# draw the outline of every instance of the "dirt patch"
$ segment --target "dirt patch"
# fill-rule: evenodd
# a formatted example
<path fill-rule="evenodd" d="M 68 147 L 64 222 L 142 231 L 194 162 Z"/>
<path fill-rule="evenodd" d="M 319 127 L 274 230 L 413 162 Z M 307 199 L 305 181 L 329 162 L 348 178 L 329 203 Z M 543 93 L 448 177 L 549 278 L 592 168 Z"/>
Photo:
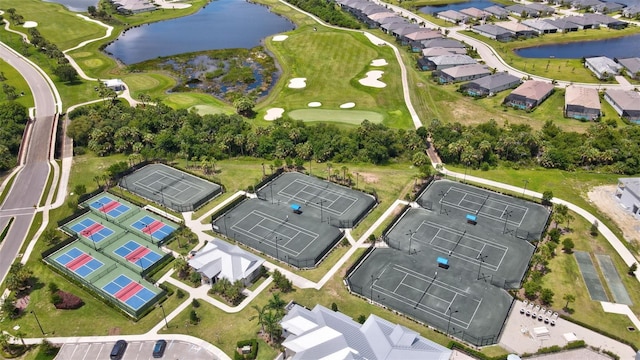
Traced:
<path fill-rule="evenodd" d="M 369 173 L 364 173 L 362 172 L 358 174 L 361 176 L 362 176 L 364 182 L 367 183 L 378 183 L 379 179 L 379 178 L 377 175 Z"/>
<path fill-rule="evenodd" d="M 15 307 L 21 311 L 21 312 L 25 310 L 29 304 L 30 300 L 30 296 L 29 295 L 25 295 L 25 296 L 18 298 L 15 303 Z"/>
<path fill-rule="evenodd" d="M 598 209 L 612 219 L 621 230 L 625 239 L 629 242 L 640 242 L 640 221 L 622 208 L 615 197 L 616 185 L 605 185 L 592 188 L 587 194 L 590 202 L 595 205 Z"/>
<path fill-rule="evenodd" d="M 108 335 L 112 336 L 113 335 L 120 335 L 121 331 L 122 330 L 118 327 L 112 327 L 114 328 L 110 328 L 108 332 Z"/>

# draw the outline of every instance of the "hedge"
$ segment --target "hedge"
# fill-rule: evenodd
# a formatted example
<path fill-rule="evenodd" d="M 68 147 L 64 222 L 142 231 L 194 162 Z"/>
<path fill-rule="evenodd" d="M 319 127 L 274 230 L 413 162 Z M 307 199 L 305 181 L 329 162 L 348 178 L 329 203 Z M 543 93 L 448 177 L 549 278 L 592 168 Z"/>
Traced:
<path fill-rule="evenodd" d="M 257 358 L 258 347 L 258 343 L 256 339 L 251 339 L 247 340 L 242 340 L 237 342 L 237 348 L 239 349 L 247 345 L 251 347 L 251 352 L 248 354 L 241 354 L 237 351 L 234 352 L 234 360 L 252 360 Z"/>

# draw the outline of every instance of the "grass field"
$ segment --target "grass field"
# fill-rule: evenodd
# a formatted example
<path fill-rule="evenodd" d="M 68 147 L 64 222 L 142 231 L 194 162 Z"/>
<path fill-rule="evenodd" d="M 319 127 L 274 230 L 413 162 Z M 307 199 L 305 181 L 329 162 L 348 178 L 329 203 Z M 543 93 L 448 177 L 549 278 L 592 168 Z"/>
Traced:
<path fill-rule="evenodd" d="M 287 113 L 289 117 L 295 120 L 302 120 L 306 122 L 330 122 L 343 123 L 353 125 L 360 125 L 364 120 L 368 120 L 373 123 L 382 123 L 384 116 L 381 114 L 376 112 L 363 110 L 337 110 L 312 108 L 314 109 L 298 109 Z"/>
<path fill-rule="evenodd" d="M 346 102 L 355 102 L 357 107 L 381 114 L 384 124 L 394 127 L 407 128 L 413 126 L 402 97 L 400 69 L 390 48 L 374 46 L 362 33 L 342 31 L 320 27 L 315 31 L 309 26 L 304 26 L 289 34 L 287 40 L 280 42 L 266 41 L 267 47 L 275 53 L 283 68 L 283 75 L 267 100 L 256 108 L 258 112 L 257 118 L 262 119 L 265 110 L 272 107 L 281 107 L 288 111 L 308 108 L 307 103 L 314 101 L 322 102 L 323 107 L 336 108 Z M 380 89 L 363 86 L 356 81 L 365 77 L 365 73 L 374 68 L 370 64 L 373 59 L 387 59 L 388 65 L 379 69 L 384 71 L 383 79 L 387 87 Z M 306 87 L 302 89 L 292 89 L 287 87 L 290 78 L 307 78 Z"/>
<path fill-rule="evenodd" d="M 17 70 L 4 61 L 0 59 L 0 70 L 6 79 L 2 84 L 6 84 L 15 88 L 18 98 L 14 101 L 28 108 L 33 107 L 34 105 L 34 100 L 30 89 L 27 83 Z M 3 90 L 0 94 L 0 103 L 8 99 L 7 98 Z M 19 94 L 24 93 L 24 96 Z"/>

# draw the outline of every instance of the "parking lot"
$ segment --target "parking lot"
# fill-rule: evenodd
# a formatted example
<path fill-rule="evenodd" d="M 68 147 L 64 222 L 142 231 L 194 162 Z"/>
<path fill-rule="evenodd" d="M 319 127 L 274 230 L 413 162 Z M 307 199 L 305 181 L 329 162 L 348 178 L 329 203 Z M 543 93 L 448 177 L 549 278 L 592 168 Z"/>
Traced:
<path fill-rule="evenodd" d="M 115 342 L 106 342 L 102 343 L 86 343 L 64 344 L 55 359 L 58 360 L 89 360 L 108 359 L 112 348 Z M 217 359 L 212 353 L 201 347 L 187 342 L 171 340 L 167 340 L 167 346 L 163 359 L 169 359 L 173 360 L 184 359 L 194 360 Z M 129 341 L 127 349 L 122 359 L 125 360 L 138 360 L 153 359 L 152 353 L 155 341 Z"/>

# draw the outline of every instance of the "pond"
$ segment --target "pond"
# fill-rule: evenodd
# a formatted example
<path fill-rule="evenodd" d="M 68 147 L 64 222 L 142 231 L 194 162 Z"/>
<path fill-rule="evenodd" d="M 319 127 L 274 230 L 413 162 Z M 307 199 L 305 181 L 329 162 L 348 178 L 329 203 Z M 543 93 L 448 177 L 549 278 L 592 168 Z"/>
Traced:
<path fill-rule="evenodd" d="M 267 7 L 255 4 L 242 0 L 217 0 L 209 4 L 193 15 L 136 27 L 125 32 L 105 48 L 106 52 L 126 64 L 131 64 L 158 57 L 205 50 L 239 48 L 251 48 L 260 44 L 261 40 L 270 35 L 292 30 L 296 26 L 287 19 L 271 12 Z"/>
<path fill-rule="evenodd" d="M 515 53 L 519 56 L 526 58 L 563 58 L 572 59 L 596 56 L 606 56 L 610 58 L 617 58 L 640 57 L 640 34 L 639 34 L 619 38 L 590 41 L 584 41 L 571 43 L 547 45 L 516 49 Z"/>
<path fill-rule="evenodd" d="M 449 4 L 445 5 L 430 6 L 420 7 L 419 11 L 426 14 L 434 14 L 438 12 L 449 10 L 453 10 L 457 11 L 471 7 L 482 9 L 499 4 L 493 2 L 488 0 L 473 0 L 469 1 Z"/>
<path fill-rule="evenodd" d="M 43 0 L 46 2 L 50 2 L 59 3 L 67 7 L 70 11 L 79 12 L 86 12 L 89 6 L 97 6 L 99 0 Z"/>

